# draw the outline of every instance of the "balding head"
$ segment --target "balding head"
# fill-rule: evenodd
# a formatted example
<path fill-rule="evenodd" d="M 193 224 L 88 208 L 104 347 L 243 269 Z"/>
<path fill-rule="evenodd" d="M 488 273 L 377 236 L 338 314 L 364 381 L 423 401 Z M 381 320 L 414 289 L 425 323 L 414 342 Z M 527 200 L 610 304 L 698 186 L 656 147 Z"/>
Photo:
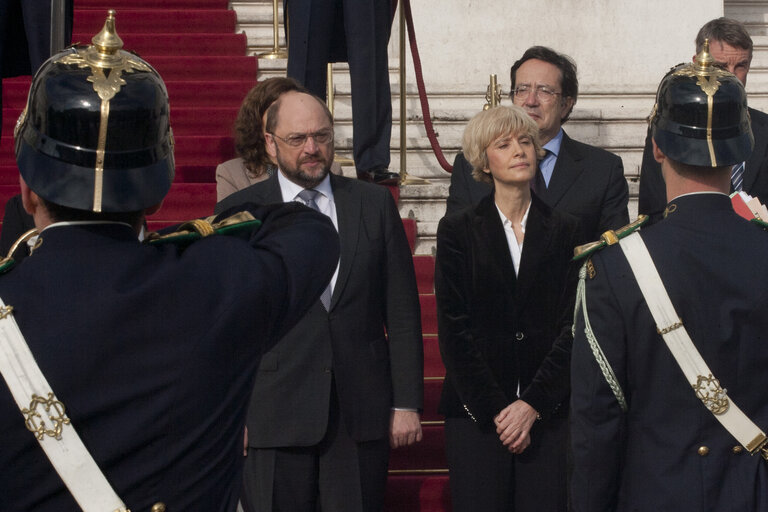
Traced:
<path fill-rule="evenodd" d="M 280 170 L 285 177 L 304 188 L 315 188 L 327 175 L 333 160 L 334 149 L 333 140 L 333 120 L 325 104 L 313 95 L 305 93 L 292 91 L 284 94 L 271 106 L 267 113 L 266 139 L 268 152 L 276 161 Z"/>

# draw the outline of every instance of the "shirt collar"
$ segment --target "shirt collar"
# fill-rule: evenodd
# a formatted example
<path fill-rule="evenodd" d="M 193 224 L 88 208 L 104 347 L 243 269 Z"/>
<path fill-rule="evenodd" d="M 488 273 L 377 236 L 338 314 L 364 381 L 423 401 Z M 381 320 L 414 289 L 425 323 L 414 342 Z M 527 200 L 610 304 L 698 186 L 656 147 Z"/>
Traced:
<path fill-rule="evenodd" d="M 285 202 L 294 201 L 298 195 L 304 188 L 285 177 L 282 171 L 278 171 L 277 175 L 284 203 Z M 330 182 L 330 172 L 314 189 L 321 193 L 330 200 L 333 196 L 332 189 Z"/>
<path fill-rule="evenodd" d="M 506 229 L 512 229 L 511 221 L 507 218 L 495 202 L 494 201 L 494 206 L 495 206 L 502 222 L 503 227 Z M 521 228 L 524 234 L 526 228 L 527 220 L 529 214 L 532 201 L 529 201 L 526 211 L 521 220 Z"/>
<path fill-rule="evenodd" d="M 555 137 L 542 146 L 544 149 L 550 151 L 556 158 L 559 154 L 564 134 L 562 127 L 560 129 Z"/>

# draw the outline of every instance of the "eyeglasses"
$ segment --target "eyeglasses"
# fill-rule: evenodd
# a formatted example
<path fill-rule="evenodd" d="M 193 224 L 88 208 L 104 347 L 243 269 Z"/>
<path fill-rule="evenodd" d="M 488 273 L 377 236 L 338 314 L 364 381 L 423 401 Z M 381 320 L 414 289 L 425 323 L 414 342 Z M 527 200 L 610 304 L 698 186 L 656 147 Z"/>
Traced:
<path fill-rule="evenodd" d="M 333 138 L 334 134 L 333 130 L 322 130 L 317 132 L 306 134 L 293 134 L 286 137 L 281 137 L 271 132 L 269 133 L 274 137 L 279 139 L 288 145 L 294 147 L 302 147 L 307 141 L 310 136 L 316 144 L 328 144 Z"/>
<path fill-rule="evenodd" d="M 527 98 L 531 91 L 533 90 L 536 98 L 543 103 L 547 103 L 554 100 L 556 96 L 563 94 L 555 91 L 547 86 L 542 85 L 538 86 L 534 89 L 529 85 L 518 85 L 512 92 L 514 97 L 522 99 L 523 98 Z"/>

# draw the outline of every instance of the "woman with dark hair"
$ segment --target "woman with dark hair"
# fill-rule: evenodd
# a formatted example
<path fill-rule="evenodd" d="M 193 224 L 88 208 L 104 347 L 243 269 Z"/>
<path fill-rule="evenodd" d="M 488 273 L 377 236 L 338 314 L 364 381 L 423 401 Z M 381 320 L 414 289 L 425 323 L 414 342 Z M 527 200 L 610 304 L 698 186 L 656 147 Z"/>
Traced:
<path fill-rule="evenodd" d="M 539 143 L 537 124 L 519 107 L 497 107 L 480 113 L 469 122 L 463 137 L 463 151 L 473 169 L 474 179 L 492 184 L 494 190 L 475 207 L 464 209 L 443 218 L 438 226 L 435 284 L 437 297 L 439 342 L 446 373 L 439 409 L 446 416 L 445 431 L 453 511 L 472 511 L 558 512 L 567 510 L 566 478 L 567 424 L 572 315 L 578 269 L 571 261 L 574 247 L 580 242 L 578 222 L 574 217 L 552 210 L 530 190 L 543 151 Z"/>
<path fill-rule="evenodd" d="M 275 77 L 260 82 L 249 91 L 243 101 L 234 125 L 235 137 L 235 148 L 239 157 L 220 164 L 216 169 L 217 201 L 221 200 L 232 193 L 265 179 L 274 172 L 275 166 L 266 151 L 264 134 L 265 118 L 268 107 L 284 93 L 291 91 L 308 92 L 295 79 L 284 77 Z"/>

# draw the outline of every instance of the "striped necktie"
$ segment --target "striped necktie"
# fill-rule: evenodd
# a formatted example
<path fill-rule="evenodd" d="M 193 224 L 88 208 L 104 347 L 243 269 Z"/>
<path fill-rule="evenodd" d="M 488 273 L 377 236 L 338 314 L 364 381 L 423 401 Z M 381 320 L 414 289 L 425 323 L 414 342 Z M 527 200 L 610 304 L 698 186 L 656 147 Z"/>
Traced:
<path fill-rule="evenodd" d="M 317 203 L 316 204 L 316 199 L 320 192 L 314 189 L 303 189 L 297 196 L 305 205 L 321 213 Z M 330 281 L 328 285 L 325 289 L 320 297 L 320 300 L 327 312 L 330 306 L 332 291 Z"/>
<path fill-rule="evenodd" d="M 731 175 L 732 191 L 741 191 L 743 186 L 743 176 L 745 169 L 745 162 L 741 162 L 741 163 L 734 165 L 732 169 Z"/>

